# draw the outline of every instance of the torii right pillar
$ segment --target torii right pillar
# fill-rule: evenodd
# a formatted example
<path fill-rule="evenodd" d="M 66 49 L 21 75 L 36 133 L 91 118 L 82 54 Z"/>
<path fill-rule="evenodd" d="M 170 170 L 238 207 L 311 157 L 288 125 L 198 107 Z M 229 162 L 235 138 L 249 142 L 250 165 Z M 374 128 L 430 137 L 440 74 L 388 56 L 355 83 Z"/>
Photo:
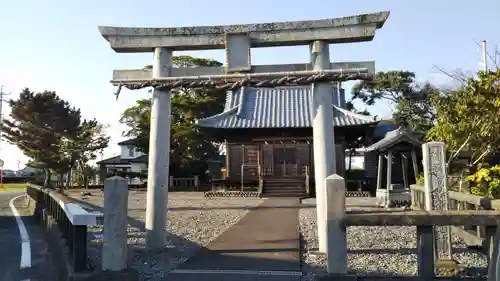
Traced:
<path fill-rule="evenodd" d="M 314 83 L 312 87 L 313 111 L 313 150 L 314 158 L 317 217 L 319 248 L 319 252 L 326 253 L 327 238 L 326 230 L 326 191 L 325 178 L 336 173 L 335 152 L 335 142 L 333 122 L 333 116 L 332 83 L 327 82 L 321 83 Z M 311 63 L 314 70 L 318 71 L 330 69 L 329 47 L 328 43 L 321 41 L 315 41 L 310 45 L 311 55 Z"/>

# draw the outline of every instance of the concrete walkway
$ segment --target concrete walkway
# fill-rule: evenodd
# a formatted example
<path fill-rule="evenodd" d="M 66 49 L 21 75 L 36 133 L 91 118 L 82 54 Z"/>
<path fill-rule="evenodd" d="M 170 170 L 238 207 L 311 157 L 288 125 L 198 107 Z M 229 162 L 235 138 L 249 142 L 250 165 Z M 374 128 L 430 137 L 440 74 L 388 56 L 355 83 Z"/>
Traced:
<path fill-rule="evenodd" d="M 265 201 L 256 209 L 251 211 L 239 222 L 230 228 L 194 256 L 184 263 L 176 270 L 169 274 L 178 275 L 184 280 L 190 279 L 197 280 L 224 280 L 230 276 L 234 278 L 238 276 L 237 280 L 300 280 L 300 250 L 298 212 L 299 200 L 294 198 L 272 198 Z"/>

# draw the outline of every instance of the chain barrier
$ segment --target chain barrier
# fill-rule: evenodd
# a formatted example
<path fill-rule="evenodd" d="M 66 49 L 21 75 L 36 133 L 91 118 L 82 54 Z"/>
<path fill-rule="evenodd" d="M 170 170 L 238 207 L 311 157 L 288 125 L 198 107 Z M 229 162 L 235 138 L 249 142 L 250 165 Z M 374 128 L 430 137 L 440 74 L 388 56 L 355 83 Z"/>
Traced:
<path fill-rule="evenodd" d="M 235 79 L 219 79 L 213 80 L 209 79 L 205 80 L 179 80 L 172 82 L 165 82 L 150 80 L 145 81 L 142 83 L 121 81 L 119 82 L 117 91 L 115 94 L 117 98 L 123 86 L 131 90 L 135 90 L 150 87 L 157 89 L 166 91 L 178 88 L 199 89 L 198 88 L 224 90 L 236 90 L 239 88 L 244 86 L 260 88 L 264 87 L 297 86 L 321 82 L 340 82 L 354 80 L 364 80 L 371 79 L 374 75 L 367 73 L 356 73 L 352 74 L 332 73 L 320 73 L 305 77 L 286 76 L 272 79 L 253 79 L 245 78 L 234 81 L 229 81 Z"/>

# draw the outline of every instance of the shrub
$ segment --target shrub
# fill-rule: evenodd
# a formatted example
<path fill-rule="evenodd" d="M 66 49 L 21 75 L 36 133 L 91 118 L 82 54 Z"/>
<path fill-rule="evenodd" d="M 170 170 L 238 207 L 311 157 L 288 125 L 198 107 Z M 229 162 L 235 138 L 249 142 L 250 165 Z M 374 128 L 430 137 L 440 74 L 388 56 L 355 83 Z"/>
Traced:
<path fill-rule="evenodd" d="M 416 184 L 419 185 L 424 185 L 425 183 L 424 178 L 425 177 L 421 174 L 417 176 L 416 180 Z"/>
<path fill-rule="evenodd" d="M 471 193 L 475 195 L 484 196 L 490 196 L 494 198 L 500 198 L 500 165 L 496 165 L 492 167 L 483 167 L 479 169 L 473 174 L 467 177 L 467 179 L 471 184 Z"/>

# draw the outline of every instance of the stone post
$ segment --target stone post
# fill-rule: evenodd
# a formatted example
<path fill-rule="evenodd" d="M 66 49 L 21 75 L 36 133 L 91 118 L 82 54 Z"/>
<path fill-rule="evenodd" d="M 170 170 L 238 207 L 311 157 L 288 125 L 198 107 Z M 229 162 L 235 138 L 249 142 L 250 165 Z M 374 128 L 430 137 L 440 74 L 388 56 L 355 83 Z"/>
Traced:
<path fill-rule="evenodd" d="M 199 188 L 200 183 L 199 182 L 199 177 L 200 176 L 196 175 L 194 177 L 194 186 L 197 191 Z"/>
<path fill-rule="evenodd" d="M 102 261 L 102 269 L 110 271 L 121 271 L 127 267 L 127 220 L 128 198 L 128 185 L 126 179 L 116 176 L 104 180 L 104 227 Z"/>
<path fill-rule="evenodd" d="M 382 188 L 383 178 L 384 154 L 382 152 L 379 152 L 378 156 L 377 177 L 376 199 L 377 205 L 380 206 L 385 206 L 387 193 L 387 190 Z"/>
<path fill-rule="evenodd" d="M 388 151 L 387 156 L 387 160 L 386 158 L 387 164 L 387 171 L 386 169 L 387 177 L 386 188 L 388 192 L 392 189 L 392 166 L 393 155 L 392 151 Z"/>
<path fill-rule="evenodd" d="M 327 238 L 327 249 L 326 253 L 327 259 L 327 272 L 333 274 L 347 274 L 347 247 L 346 228 L 342 221 L 345 216 L 345 193 L 346 191 L 344 178 L 334 173 L 325 179 L 326 191 L 326 210 L 327 230 L 326 234 Z"/>
<path fill-rule="evenodd" d="M 448 210 L 448 197 L 447 182 L 446 165 L 445 144 L 442 142 L 429 142 L 422 145 L 423 155 L 423 164 L 425 187 L 425 205 L 427 211 L 431 210 L 444 211 Z M 434 229 L 436 245 L 436 258 L 443 260 L 449 260 L 452 258 L 451 254 L 451 230 L 449 226 L 435 226 Z"/>
<path fill-rule="evenodd" d="M 409 188 L 408 177 L 408 163 L 406 155 L 401 154 L 400 157 L 402 163 L 401 167 L 402 171 L 403 183 L 404 189 L 408 189 Z"/>
<path fill-rule="evenodd" d="M 416 152 L 412 150 L 411 154 L 412 162 L 412 166 L 415 179 L 415 181 L 416 181 L 419 175 L 418 169 L 418 165 Z"/>
<path fill-rule="evenodd" d="M 147 248 L 151 250 L 164 248 L 166 239 L 165 232 L 167 214 L 169 167 L 170 141 L 171 115 L 171 97 L 169 92 L 156 89 L 154 89 L 152 98 L 150 138 L 149 143 L 148 178 L 146 214 L 146 242 Z M 165 77 L 169 76 L 170 69 L 172 62 L 172 51 L 165 48 L 155 48 L 152 75 L 153 78 Z"/>
<path fill-rule="evenodd" d="M 333 106 L 332 93 L 333 89 L 331 83 L 327 82 L 323 83 L 314 83 L 312 87 L 313 111 L 313 143 L 316 191 L 317 217 L 319 248 L 319 252 L 326 253 L 326 220 L 325 216 L 326 212 L 325 201 L 326 192 L 325 183 L 327 176 L 336 173 L 335 163 L 335 155 L 333 119 Z M 330 68 L 329 47 L 328 43 L 320 41 L 314 41 L 310 46 L 312 68 L 317 71 L 325 70 Z"/>
<path fill-rule="evenodd" d="M 425 210 L 429 211 L 433 209 L 432 198 L 432 184 L 429 179 L 430 177 L 430 167 L 429 150 L 428 143 L 426 143 L 422 145 L 422 154 L 423 158 L 422 161 L 424 180 L 424 186 L 425 190 L 424 197 Z"/>
<path fill-rule="evenodd" d="M 386 195 L 384 205 L 386 208 L 391 206 L 392 205 L 391 200 L 392 200 L 391 196 L 392 186 L 392 166 L 393 155 L 392 151 L 388 151 L 387 153 L 387 157 L 386 161 L 387 163 L 386 176 Z"/>

